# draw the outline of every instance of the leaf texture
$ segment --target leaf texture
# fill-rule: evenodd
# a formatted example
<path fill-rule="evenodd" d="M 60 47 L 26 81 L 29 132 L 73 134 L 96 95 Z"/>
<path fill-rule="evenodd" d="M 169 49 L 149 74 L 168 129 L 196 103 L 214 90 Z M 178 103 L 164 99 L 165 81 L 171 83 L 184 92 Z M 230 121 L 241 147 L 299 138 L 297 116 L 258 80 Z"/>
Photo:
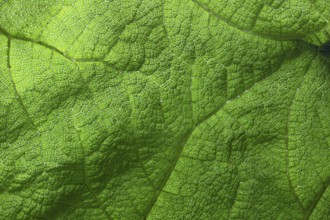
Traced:
<path fill-rule="evenodd" d="M 330 69 L 329 58 L 315 49 L 329 41 L 330 2 L 326 0 L 253 0 L 249 1 L 181 0 L 75 0 L 43 1 L 2 0 L 0 6 L 0 219 L 291 219 L 330 219 Z"/>

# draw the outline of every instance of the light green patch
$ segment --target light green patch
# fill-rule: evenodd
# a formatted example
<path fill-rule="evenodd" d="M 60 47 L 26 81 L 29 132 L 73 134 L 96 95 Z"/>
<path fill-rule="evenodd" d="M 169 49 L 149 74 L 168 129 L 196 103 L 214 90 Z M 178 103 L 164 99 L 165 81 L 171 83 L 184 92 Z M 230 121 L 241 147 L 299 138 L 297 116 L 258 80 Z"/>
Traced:
<path fill-rule="evenodd" d="M 317 47 L 330 40 L 329 29 L 329 4 L 327 0 L 222 1 L 190 0 L 149 0 L 31 1 L 0 1 L 0 219 L 307 219 L 329 219 L 330 150 L 330 67 L 328 59 L 317 52 Z"/>

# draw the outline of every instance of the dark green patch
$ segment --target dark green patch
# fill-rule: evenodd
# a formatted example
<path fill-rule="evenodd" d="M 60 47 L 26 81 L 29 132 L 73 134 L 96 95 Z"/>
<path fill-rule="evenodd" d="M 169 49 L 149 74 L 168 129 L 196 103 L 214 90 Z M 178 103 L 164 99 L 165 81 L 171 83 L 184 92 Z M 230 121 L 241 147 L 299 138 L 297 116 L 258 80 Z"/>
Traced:
<path fill-rule="evenodd" d="M 329 57 L 330 55 L 330 41 L 327 42 L 319 47 L 318 51 L 323 55 Z"/>

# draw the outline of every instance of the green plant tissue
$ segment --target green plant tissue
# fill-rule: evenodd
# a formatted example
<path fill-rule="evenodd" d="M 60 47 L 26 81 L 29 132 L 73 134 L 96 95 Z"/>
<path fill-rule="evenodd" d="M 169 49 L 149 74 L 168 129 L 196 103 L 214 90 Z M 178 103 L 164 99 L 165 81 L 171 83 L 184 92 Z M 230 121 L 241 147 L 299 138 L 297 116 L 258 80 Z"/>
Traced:
<path fill-rule="evenodd" d="M 7 220 L 23 219 L 90 220 L 126 219 L 131 220 L 219 220 L 226 219 L 259 220 L 330 220 L 330 75 L 329 47 L 330 33 L 330 0 L 0 0 L 0 219 Z"/>

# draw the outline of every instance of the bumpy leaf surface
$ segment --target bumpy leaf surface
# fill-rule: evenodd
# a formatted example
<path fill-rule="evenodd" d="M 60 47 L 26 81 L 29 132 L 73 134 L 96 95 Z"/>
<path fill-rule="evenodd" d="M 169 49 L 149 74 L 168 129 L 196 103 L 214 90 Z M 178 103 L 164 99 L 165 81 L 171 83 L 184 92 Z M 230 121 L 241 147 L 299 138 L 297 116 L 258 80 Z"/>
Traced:
<path fill-rule="evenodd" d="M 0 6 L 0 219 L 247 219 L 330 219 L 330 59 L 316 49 L 330 40 L 330 0 L 82 0 L 1 0 Z"/>

